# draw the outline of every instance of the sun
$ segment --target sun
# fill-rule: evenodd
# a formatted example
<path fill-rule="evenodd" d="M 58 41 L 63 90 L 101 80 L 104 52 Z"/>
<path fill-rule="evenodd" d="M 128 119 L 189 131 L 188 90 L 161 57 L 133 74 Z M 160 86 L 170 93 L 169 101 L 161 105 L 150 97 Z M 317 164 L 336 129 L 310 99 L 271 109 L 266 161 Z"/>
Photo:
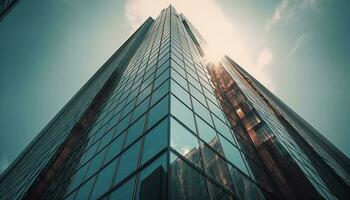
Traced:
<path fill-rule="evenodd" d="M 214 46 L 216 45 L 211 45 L 207 44 L 203 49 L 204 53 L 205 54 L 203 58 L 205 63 L 209 63 L 218 64 L 220 62 L 224 55 L 220 50 L 220 48 L 216 47 Z"/>

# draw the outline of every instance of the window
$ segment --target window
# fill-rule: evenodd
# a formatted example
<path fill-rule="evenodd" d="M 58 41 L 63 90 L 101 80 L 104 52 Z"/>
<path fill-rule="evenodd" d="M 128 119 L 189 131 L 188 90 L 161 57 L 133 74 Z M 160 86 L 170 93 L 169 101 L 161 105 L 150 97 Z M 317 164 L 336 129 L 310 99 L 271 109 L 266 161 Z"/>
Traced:
<path fill-rule="evenodd" d="M 233 142 L 233 138 L 229 127 L 218 118 L 212 114 L 213 118 L 215 124 L 216 130 L 229 140 L 232 142 Z"/>
<path fill-rule="evenodd" d="M 164 82 L 158 89 L 157 89 L 153 92 L 152 96 L 151 105 L 153 105 L 157 102 L 165 95 L 169 92 L 169 81 Z"/>
<path fill-rule="evenodd" d="M 198 139 L 187 129 L 183 126 L 176 120 L 173 118 L 171 118 L 171 128 L 170 135 L 171 133 L 170 143 L 171 147 L 177 151 L 182 155 L 193 163 L 200 167 L 201 167 L 200 156 Z"/>
<path fill-rule="evenodd" d="M 180 101 L 175 97 L 172 94 L 171 99 L 171 113 L 179 120 L 183 123 L 189 128 L 193 131 L 195 132 L 195 125 L 194 121 L 193 112 Z"/>
<path fill-rule="evenodd" d="M 167 199 L 166 186 L 167 188 L 167 152 L 165 152 L 158 158 L 140 172 L 136 194 L 136 199 L 145 200 L 143 199 L 156 200 Z"/>
<path fill-rule="evenodd" d="M 143 153 L 142 157 L 141 164 L 144 164 L 146 162 L 160 151 L 166 147 L 168 142 L 168 122 L 169 118 L 164 119 L 164 120 L 146 134 L 144 141 Z"/>
<path fill-rule="evenodd" d="M 233 187 L 226 163 L 223 159 L 206 145 L 202 143 L 201 146 L 203 158 L 204 168 L 205 166 L 206 171 L 210 176 L 223 185 L 228 189 L 233 190 Z"/>
<path fill-rule="evenodd" d="M 190 84 L 190 93 L 200 102 L 204 105 L 206 105 L 206 103 L 204 95 L 194 87 Z"/>
<path fill-rule="evenodd" d="M 154 89 L 158 88 L 159 86 L 160 85 L 167 79 L 169 78 L 169 70 L 165 70 L 164 72 L 157 77 L 154 83 Z"/>
<path fill-rule="evenodd" d="M 125 131 L 123 134 L 122 134 L 113 141 L 109 146 L 108 152 L 105 160 L 105 164 L 107 162 L 120 153 L 124 140 L 126 133 Z"/>
<path fill-rule="evenodd" d="M 81 162 L 80 160 L 80 165 L 82 165 L 83 164 L 94 156 L 97 150 L 98 146 L 98 142 L 96 143 L 87 150 L 82 157 Z"/>
<path fill-rule="evenodd" d="M 221 154 L 222 154 L 221 148 L 219 143 L 218 140 L 215 130 L 199 117 L 197 115 L 196 117 L 197 125 L 198 129 L 198 133 L 201 138 L 208 144 Z"/>
<path fill-rule="evenodd" d="M 76 197 L 77 200 L 84 199 L 88 199 L 90 192 L 92 186 L 94 182 L 94 179 L 90 179 L 89 181 L 82 186 L 81 187 L 79 190 L 79 191 Z"/>
<path fill-rule="evenodd" d="M 149 97 L 147 98 L 140 104 L 136 107 L 133 113 L 133 117 L 132 115 L 133 121 L 137 119 L 143 114 L 147 111 L 150 98 Z"/>
<path fill-rule="evenodd" d="M 111 141 L 113 136 L 114 130 L 115 129 L 111 129 L 107 134 L 102 137 L 99 145 L 99 150 L 105 147 L 106 145 L 107 144 Z"/>
<path fill-rule="evenodd" d="M 226 193 L 225 191 L 213 183 L 211 181 L 207 180 L 208 184 L 209 194 L 211 199 L 216 200 L 234 200 L 234 198 Z M 243 197 L 242 199 L 244 199 Z"/>
<path fill-rule="evenodd" d="M 220 141 L 225 155 L 225 158 L 228 160 L 245 173 L 248 174 L 248 172 L 245 165 L 240 152 L 239 150 L 224 138 L 221 136 L 219 136 Z"/>
<path fill-rule="evenodd" d="M 191 105 L 191 102 L 189 93 L 184 90 L 180 85 L 175 82 L 176 81 L 171 80 L 171 92 L 183 102 L 187 105 Z"/>
<path fill-rule="evenodd" d="M 169 97 L 167 96 L 166 96 L 152 108 L 149 112 L 148 121 L 148 125 L 147 127 L 149 128 L 155 124 L 162 118 L 166 115 L 168 114 L 169 105 L 168 101 Z"/>
<path fill-rule="evenodd" d="M 209 199 L 205 179 L 202 175 L 184 161 L 173 153 L 171 153 L 170 156 L 171 177 L 170 190 L 170 196 L 172 200 L 186 200 L 190 199 L 199 200 L 204 200 Z"/>
<path fill-rule="evenodd" d="M 171 60 L 171 65 L 174 70 L 179 73 L 182 77 L 186 77 L 186 73 L 184 69 L 177 63 L 175 61 Z"/>
<path fill-rule="evenodd" d="M 124 200 L 131 200 L 132 198 L 134 185 L 135 183 L 135 177 L 133 177 L 115 190 L 115 191 L 111 193 L 110 198 L 112 200 L 116 199 L 119 200 L 119 199 Z"/>
<path fill-rule="evenodd" d="M 88 171 L 85 179 L 89 177 L 95 173 L 99 168 L 100 170 L 100 167 L 102 164 L 104 160 L 106 152 L 107 152 L 107 148 L 106 148 L 100 152 L 91 160 L 91 164 Z"/>
<path fill-rule="evenodd" d="M 137 165 L 139 152 L 140 148 L 140 139 L 138 142 L 134 144 L 122 154 L 120 160 L 116 176 L 115 180 L 115 184 L 119 183 L 121 181 L 125 178 L 136 169 Z"/>
<path fill-rule="evenodd" d="M 124 147 L 124 148 L 131 144 L 134 141 L 140 136 L 142 135 L 145 123 L 145 115 L 140 118 L 132 125 L 128 128 L 128 131 L 126 141 Z"/>
<path fill-rule="evenodd" d="M 128 127 L 131 117 L 131 114 L 128 115 L 119 122 L 117 126 L 116 135 L 117 135 L 123 131 Z"/>
<path fill-rule="evenodd" d="M 89 163 L 85 165 L 77 171 L 72 179 L 70 180 L 68 190 L 67 188 L 67 193 L 71 192 L 72 191 L 78 186 L 80 185 L 86 173 L 88 166 L 89 168 Z"/>
<path fill-rule="evenodd" d="M 195 113 L 199 115 L 201 117 L 208 123 L 213 126 L 212 120 L 211 117 L 209 110 L 196 100 L 193 98 L 192 97 L 193 103 L 193 105 Z"/>
<path fill-rule="evenodd" d="M 137 104 L 141 103 L 147 96 L 151 94 L 152 90 L 152 85 L 147 86 L 143 91 L 139 91 L 142 93 L 139 93 L 137 100 Z"/>
<path fill-rule="evenodd" d="M 106 192 L 111 186 L 114 172 L 116 165 L 116 161 L 115 161 L 111 163 L 99 172 L 92 194 L 91 199 L 96 199 Z"/>
<path fill-rule="evenodd" d="M 171 68 L 171 75 L 172 79 L 173 79 L 187 91 L 188 91 L 188 87 L 186 79 L 179 74 L 178 72 Z"/>

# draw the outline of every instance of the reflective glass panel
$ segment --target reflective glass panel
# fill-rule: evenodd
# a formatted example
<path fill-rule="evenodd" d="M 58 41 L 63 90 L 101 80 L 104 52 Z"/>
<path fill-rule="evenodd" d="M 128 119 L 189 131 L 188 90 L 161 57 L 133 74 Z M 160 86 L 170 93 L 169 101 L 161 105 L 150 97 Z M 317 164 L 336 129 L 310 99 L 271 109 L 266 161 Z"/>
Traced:
<path fill-rule="evenodd" d="M 165 152 L 158 158 L 140 172 L 138 182 L 137 190 L 136 195 L 136 199 L 145 200 L 159 200 L 166 199 L 167 175 L 167 152 Z"/>
<path fill-rule="evenodd" d="M 170 141 L 171 147 L 177 151 L 186 158 L 198 166 L 201 166 L 200 160 L 200 156 L 198 139 L 187 129 L 176 120 L 173 118 L 171 118 L 171 130 L 170 132 L 171 136 Z"/>
<path fill-rule="evenodd" d="M 231 190 L 233 189 L 233 186 L 227 166 L 225 161 L 217 154 L 206 145 L 203 142 L 201 145 L 204 166 L 206 170 L 206 171 L 209 175 L 227 188 Z"/>
<path fill-rule="evenodd" d="M 126 147 L 132 143 L 134 141 L 140 136 L 142 135 L 145 123 L 145 115 L 143 116 L 137 120 L 134 124 L 129 127 L 125 143 L 124 147 Z"/>
<path fill-rule="evenodd" d="M 138 159 L 139 152 L 140 148 L 140 140 L 134 144 L 122 154 L 120 160 L 118 168 L 117 173 L 115 180 L 115 184 L 119 183 L 122 180 L 135 170 L 136 170 Z"/>
<path fill-rule="evenodd" d="M 115 191 L 111 193 L 110 198 L 112 200 L 131 200 L 132 198 L 135 181 L 135 177 L 133 177 L 115 190 Z"/>
<path fill-rule="evenodd" d="M 220 140 L 225 156 L 225 158 L 231 162 L 237 167 L 245 173 L 248 174 L 246 167 L 241 155 L 240 151 L 234 146 L 224 138 L 221 136 L 219 136 Z"/>
<path fill-rule="evenodd" d="M 222 189 L 210 181 L 208 180 L 207 179 L 209 192 L 210 198 L 210 199 L 215 200 L 232 200 L 235 199 L 226 192 Z"/>
<path fill-rule="evenodd" d="M 180 101 L 175 97 L 172 94 L 171 97 L 171 113 L 179 120 L 183 123 L 189 128 L 193 131 L 195 132 L 195 126 L 194 121 L 193 112 Z"/>
<path fill-rule="evenodd" d="M 126 133 L 125 131 L 124 133 L 123 133 L 118 137 L 109 145 L 109 149 L 105 160 L 105 163 L 112 159 L 114 157 L 118 154 L 120 153 L 124 140 Z"/>
<path fill-rule="evenodd" d="M 94 178 L 91 179 L 83 185 L 81 186 L 75 199 L 78 200 L 88 199 L 90 192 L 92 186 L 94 182 Z"/>
<path fill-rule="evenodd" d="M 97 198 L 106 192 L 110 187 L 112 183 L 113 178 L 113 174 L 116 166 L 116 161 L 115 161 L 113 162 L 112 162 L 98 173 L 98 177 L 91 195 L 91 199 L 95 199 Z"/>
<path fill-rule="evenodd" d="M 209 199 L 205 179 L 200 173 L 193 168 L 180 158 L 175 155 L 176 154 L 171 153 L 170 156 L 171 181 L 170 186 L 170 195 L 172 200 L 202 200 Z"/>
<path fill-rule="evenodd" d="M 149 112 L 148 122 L 148 126 L 147 127 L 149 128 L 159 121 L 162 118 L 166 115 L 168 114 L 169 107 L 169 103 L 168 102 L 169 96 L 166 96 L 152 108 Z"/>
<path fill-rule="evenodd" d="M 142 157 L 141 164 L 143 164 L 167 146 L 168 140 L 168 124 L 169 118 L 166 118 L 155 127 L 146 134 L 144 141 L 143 153 Z"/>

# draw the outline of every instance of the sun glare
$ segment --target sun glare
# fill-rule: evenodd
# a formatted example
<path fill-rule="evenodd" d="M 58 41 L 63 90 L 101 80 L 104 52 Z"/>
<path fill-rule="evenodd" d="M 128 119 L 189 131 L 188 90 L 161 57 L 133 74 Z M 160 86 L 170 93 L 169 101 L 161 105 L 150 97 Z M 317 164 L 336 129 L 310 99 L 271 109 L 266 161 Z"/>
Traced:
<path fill-rule="evenodd" d="M 219 49 L 221 49 L 214 46 L 208 44 L 203 50 L 205 55 L 203 59 L 204 59 L 205 63 L 210 63 L 217 64 L 221 59 L 224 55 Z"/>

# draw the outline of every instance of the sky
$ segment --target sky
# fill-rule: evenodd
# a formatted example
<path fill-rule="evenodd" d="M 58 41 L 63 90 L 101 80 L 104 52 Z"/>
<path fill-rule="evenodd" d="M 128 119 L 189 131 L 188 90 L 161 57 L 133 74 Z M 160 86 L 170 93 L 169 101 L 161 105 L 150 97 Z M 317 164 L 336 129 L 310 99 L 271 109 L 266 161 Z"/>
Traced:
<path fill-rule="evenodd" d="M 101 1 L 89 0 L 32 0 L 20 2 L 0 23 L 0 173 L 8 166 L 25 147 L 111 55 L 118 49 L 141 23 L 149 16 L 156 17 L 160 11 L 171 3 L 180 13 L 184 13 L 208 42 L 213 56 L 227 54 L 261 82 L 295 111 L 319 131 L 349 157 L 350 153 L 348 127 L 350 120 L 350 88 L 350 69 L 348 57 L 350 52 L 350 13 L 347 9 L 350 5 L 350 1 L 340 0 L 213 0 L 106 0 Z"/>

